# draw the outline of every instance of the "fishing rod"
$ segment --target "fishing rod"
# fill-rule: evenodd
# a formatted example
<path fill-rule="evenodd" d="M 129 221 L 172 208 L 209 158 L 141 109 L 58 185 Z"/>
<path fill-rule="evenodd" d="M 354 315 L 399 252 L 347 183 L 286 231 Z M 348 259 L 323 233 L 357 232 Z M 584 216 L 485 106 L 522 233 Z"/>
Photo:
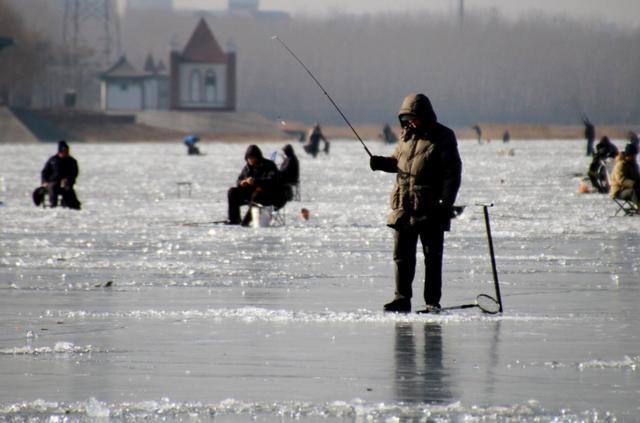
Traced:
<path fill-rule="evenodd" d="M 372 157 L 372 153 L 371 153 L 362 139 L 351 124 L 347 118 L 319 81 L 307 67 L 289 47 L 276 35 L 271 37 L 271 39 L 276 40 L 289 52 L 306 71 L 319 87 L 323 92 L 341 116 L 353 132 L 362 145 L 369 156 Z"/>

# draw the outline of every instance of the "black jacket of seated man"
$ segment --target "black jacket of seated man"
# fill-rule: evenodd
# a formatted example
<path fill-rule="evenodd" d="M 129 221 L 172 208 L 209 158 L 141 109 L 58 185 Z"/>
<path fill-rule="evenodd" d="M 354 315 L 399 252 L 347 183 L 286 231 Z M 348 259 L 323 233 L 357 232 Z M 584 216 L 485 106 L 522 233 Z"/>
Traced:
<path fill-rule="evenodd" d="M 289 143 L 283 149 L 285 157 L 283 161 L 280 166 L 279 172 L 280 178 L 280 182 L 283 184 L 297 184 L 299 181 L 299 162 L 297 157 L 293 148 Z"/>
<path fill-rule="evenodd" d="M 58 143 L 58 153 L 49 158 L 41 172 L 41 178 L 42 186 L 47 188 L 49 197 L 50 206 L 55 208 L 58 204 L 58 196 L 62 196 L 61 206 L 73 209 L 80 209 L 81 204 L 78 200 L 73 187 L 78 176 L 79 172 L 77 161 L 70 155 L 68 144 L 63 140 Z"/>
<path fill-rule="evenodd" d="M 274 162 L 264 158 L 262 152 L 258 146 L 254 145 L 250 145 L 245 154 L 245 161 L 246 163 L 238 177 L 236 186 L 228 189 L 228 221 L 232 224 L 249 224 L 250 214 L 249 212 L 245 218 L 245 222 L 241 222 L 240 211 L 240 207 L 245 204 L 256 203 L 266 206 L 271 205 L 279 206 L 281 203 L 277 168 Z"/>
<path fill-rule="evenodd" d="M 294 195 L 293 187 L 299 183 L 299 161 L 294 151 L 293 147 L 288 143 L 283 149 L 285 157 L 279 168 L 279 181 L 281 185 L 282 193 L 283 198 L 287 201 L 292 200 Z"/>
<path fill-rule="evenodd" d="M 453 215 L 453 207 L 461 181 L 462 165 L 454 132 L 438 122 L 430 101 L 424 94 L 410 94 L 404 100 L 400 108 L 399 115 L 402 131 L 397 147 L 391 157 L 373 156 L 370 161 L 370 168 L 397 174 L 390 200 L 392 209 L 386 224 L 394 229 L 395 299 L 384 307 L 385 311 L 406 312 L 411 311 L 412 283 L 415 274 L 417 241 L 419 237 L 423 247 L 425 263 L 425 277 L 424 298 L 427 309 L 440 308 L 444 232 L 450 230 L 450 221 Z"/>

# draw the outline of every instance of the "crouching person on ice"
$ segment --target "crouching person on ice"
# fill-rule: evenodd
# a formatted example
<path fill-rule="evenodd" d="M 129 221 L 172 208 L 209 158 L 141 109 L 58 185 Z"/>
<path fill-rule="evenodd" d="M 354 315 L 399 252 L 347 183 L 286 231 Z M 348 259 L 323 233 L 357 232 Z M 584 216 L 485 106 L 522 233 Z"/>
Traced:
<path fill-rule="evenodd" d="M 76 195 L 74 188 L 75 183 L 79 173 L 79 169 L 77 161 L 70 155 L 69 145 L 63 140 L 58 143 L 58 150 L 57 154 L 49 158 L 41 172 L 41 187 L 34 191 L 34 203 L 39 206 L 44 199 L 45 192 L 49 197 L 49 203 L 50 207 L 58 207 L 58 196 L 62 197 L 61 206 L 69 208 L 79 210 L 81 209 L 81 204 Z"/>
<path fill-rule="evenodd" d="M 461 181 L 462 165 L 454 132 L 439 123 L 429 99 L 423 94 L 410 94 L 404 100 L 398 113 L 402 129 L 400 140 L 391 157 L 373 156 L 370 160 L 371 169 L 397 174 L 395 185 L 391 194 L 392 211 L 388 218 L 387 225 L 394 229 L 394 248 L 393 253 L 395 276 L 395 298 L 383 307 L 385 312 L 411 312 L 412 286 L 416 265 L 416 245 L 419 237 L 423 247 L 425 263 L 425 275 L 424 298 L 427 312 L 440 310 L 444 233 L 450 229 L 450 221 L 453 216 L 453 206 Z"/>
<path fill-rule="evenodd" d="M 245 154 L 245 159 L 246 163 L 238 177 L 236 186 L 228 189 L 228 224 L 248 226 L 251 220 L 251 215 L 250 210 L 241 221 L 240 215 L 240 206 L 255 203 L 264 206 L 279 206 L 283 205 L 282 196 L 278 181 L 278 170 L 274 162 L 264 158 L 260 148 L 255 145 L 250 145 Z"/>

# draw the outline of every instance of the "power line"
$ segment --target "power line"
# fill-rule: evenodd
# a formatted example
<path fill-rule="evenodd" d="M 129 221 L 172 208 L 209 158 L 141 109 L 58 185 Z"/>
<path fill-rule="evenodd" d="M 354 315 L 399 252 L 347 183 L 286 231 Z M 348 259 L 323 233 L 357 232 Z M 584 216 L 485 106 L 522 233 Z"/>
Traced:
<path fill-rule="evenodd" d="M 64 0 L 64 11 L 63 42 L 76 56 L 80 53 L 79 49 L 89 44 L 88 40 L 93 36 L 99 46 L 98 54 L 103 65 L 108 65 L 113 61 L 115 55 L 119 55 L 121 50 L 120 41 L 120 32 L 118 16 L 116 12 L 116 0 Z"/>

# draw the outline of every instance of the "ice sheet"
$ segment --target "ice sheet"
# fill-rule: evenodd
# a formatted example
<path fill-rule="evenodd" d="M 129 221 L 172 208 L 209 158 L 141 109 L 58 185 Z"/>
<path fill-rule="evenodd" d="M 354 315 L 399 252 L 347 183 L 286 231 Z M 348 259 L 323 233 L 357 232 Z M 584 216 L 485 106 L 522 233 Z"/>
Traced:
<path fill-rule="evenodd" d="M 477 294 L 494 292 L 481 209 L 475 203 L 494 202 L 490 212 L 505 313 L 500 316 L 482 315 L 478 308 L 433 315 L 384 315 L 380 306 L 392 297 L 391 232 L 384 226 L 393 176 L 371 172 L 359 142 L 333 142 L 331 155 L 310 159 L 294 144 L 302 162 L 302 201 L 287 204 L 285 227 L 253 229 L 212 225 L 212 221 L 226 218 L 226 192 L 240 170 L 246 144 L 204 143 L 201 148 L 207 156 L 189 157 L 179 141 L 174 144 L 71 144 L 82 171 L 76 188 L 84 210 L 44 209 L 32 206 L 29 194 L 38 183 L 41 167 L 56 145 L 0 145 L 3 183 L 0 232 L 0 419 L 65 421 L 102 417 L 118 421 L 154 418 L 169 420 L 268 421 L 639 421 L 640 412 L 640 333 L 637 306 L 640 290 L 640 218 L 613 217 L 617 206 L 604 195 L 578 193 L 579 175 L 588 169 L 582 141 L 512 141 L 509 145 L 460 142 L 465 171 L 458 203 L 468 205 L 446 238 L 443 306 L 470 303 Z M 416 274 L 414 308 L 420 308 L 422 266 Z M 192 194 L 178 197 L 177 182 L 192 182 Z M 374 154 L 388 154 L 392 147 L 369 141 Z M 309 222 L 297 217 L 302 206 L 311 210 Z M 266 156 L 283 145 L 260 144 Z M 503 153 L 506 148 L 514 148 L 514 157 Z"/>

